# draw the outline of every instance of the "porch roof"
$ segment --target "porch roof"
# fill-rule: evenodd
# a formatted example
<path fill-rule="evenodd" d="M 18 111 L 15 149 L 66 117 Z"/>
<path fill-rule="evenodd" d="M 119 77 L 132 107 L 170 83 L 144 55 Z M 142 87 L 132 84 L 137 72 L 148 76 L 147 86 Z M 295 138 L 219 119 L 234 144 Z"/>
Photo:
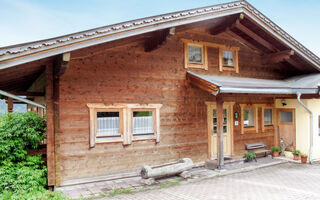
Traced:
<path fill-rule="evenodd" d="M 298 76 L 283 80 L 258 79 L 256 78 L 233 77 L 229 76 L 221 76 L 205 74 L 197 74 L 188 70 L 187 75 L 192 84 L 211 93 L 216 95 L 220 93 L 236 93 L 259 94 L 294 94 L 298 93 L 305 94 L 319 94 L 320 77 L 320 73 Z"/>

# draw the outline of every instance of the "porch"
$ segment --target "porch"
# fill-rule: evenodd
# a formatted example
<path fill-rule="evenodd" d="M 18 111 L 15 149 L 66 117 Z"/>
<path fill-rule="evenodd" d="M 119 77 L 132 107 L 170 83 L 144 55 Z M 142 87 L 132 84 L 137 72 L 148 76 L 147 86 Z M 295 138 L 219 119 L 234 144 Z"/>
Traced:
<path fill-rule="evenodd" d="M 319 75 L 305 75 L 284 80 L 273 80 L 237 77 L 209 75 L 205 74 L 197 74 L 188 70 L 187 75 L 190 84 L 210 93 L 215 96 L 215 101 L 206 102 L 207 107 L 208 147 L 208 160 L 218 160 L 217 168 L 222 168 L 225 162 L 225 157 L 243 156 L 246 152 L 245 145 L 253 143 L 261 142 L 265 143 L 268 148 L 275 146 L 280 146 L 281 141 L 287 144 L 290 149 L 296 149 L 296 116 L 296 109 L 311 112 L 301 99 L 309 99 L 318 98 L 319 94 L 318 84 L 320 79 Z M 296 102 L 296 106 L 286 106 L 287 101 L 292 101 Z M 307 130 L 313 130 L 307 122 Z M 311 156 L 312 149 L 308 149 L 308 152 Z M 309 145 L 312 144 L 311 137 L 309 137 L 310 142 Z M 308 137 L 308 132 L 304 137 Z"/>

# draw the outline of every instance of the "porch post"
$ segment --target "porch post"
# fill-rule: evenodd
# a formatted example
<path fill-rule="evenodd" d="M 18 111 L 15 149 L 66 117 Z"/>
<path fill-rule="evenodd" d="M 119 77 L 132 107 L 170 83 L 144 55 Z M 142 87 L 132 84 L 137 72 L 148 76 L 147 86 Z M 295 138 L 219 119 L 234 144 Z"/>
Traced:
<path fill-rule="evenodd" d="M 223 101 L 221 97 L 222 96 L 217 96 L 216 100 L 217 112 L 217 153 L 218 169 L 220 169 L 223 167 L 224 163 L 223 146 Z"/>
<path fill-rule="evenodd" d="M 13 99 L 12 98 L 8 98 L 7 100 L 8 108 L 8 112 L 13 112 Z"/>

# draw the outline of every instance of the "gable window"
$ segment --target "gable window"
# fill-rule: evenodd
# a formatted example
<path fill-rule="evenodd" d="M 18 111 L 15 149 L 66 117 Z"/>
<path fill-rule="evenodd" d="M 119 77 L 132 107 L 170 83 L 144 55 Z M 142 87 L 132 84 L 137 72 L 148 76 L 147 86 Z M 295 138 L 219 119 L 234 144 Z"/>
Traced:
<path fill-rule="evenodd" d="M 207 60 L 207 50 L 205 45 L 198 43 L 185 43 L 185 68 L 198 68 L 207 70 L 208 69 Z"/>
<path fill-rule="evenodd" d="M 135 140 L 155 140 L 156 142 L 160 142 L 160 112 L 161 104 L 116 104 L 106 105 L 102 103 L 92 104 L 88 103 L 87 106 L 89 107 L 90 117 L 90 147 L 94 147 L 98 143 L 121 142 L 125 145 L 129 145 Z"/>
<path fill-rule="evenodd" d="M 133 136 L 154 135 L 154 122 L 153 111 L 134 111 L 133 114 Z"/>
<path fill-rule="evenodd" d="M 219 48 L 219 70 L 222 71 L 234 71 L 237 73 L 239 72 L 238 61 L 238 48 L 234 47 L 229 47 L 231 48 Z"/>

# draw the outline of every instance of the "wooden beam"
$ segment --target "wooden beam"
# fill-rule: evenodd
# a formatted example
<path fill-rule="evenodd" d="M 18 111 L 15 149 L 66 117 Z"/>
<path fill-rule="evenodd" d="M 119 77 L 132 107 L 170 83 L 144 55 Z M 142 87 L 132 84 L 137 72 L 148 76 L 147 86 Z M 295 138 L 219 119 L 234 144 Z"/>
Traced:
<path fill-rule="evenodd" d="M 217 96 L 216 100 L 217 122 L 217 153 L 218 169 L 222 169 L 222 168 L 224 164 L 223 139 L 223 101 L 221 96 Z"/>
<path fill-rule="evenodd" d="M 45 96 L 45 93 L 43 92 L 37 92 L 21 91 L 9 91 L 9 93 L 20 96 Z"/>
<path fill-rule="evenodd" d="M 8 108 L 8 112 L 13 112 L 13 99 L 12 98 L 8 98 L 7 100 Z"/>
<path fill-rule="evenodd" d="M 49 63 L 46 67 L 46 98 L 47 110 L 46 114 L 47 128 L 47 167 L 48 171 L 47 175 L 48 181 L 48 185 L 51 186 L 55 185 L 55 150 L 54 145 L 55 147 L 54 134 L 54 102 L 53 81 L 53 65 Z"/>
<path fill-rule="evenodd" d="M 167 43 L 168 39 L 169 40 L 171 39 L 169 38 L 175 34 L 175 28 L 169 28 L 171 29 L 166 29 L 158 31 L 155 32 L 152 37 L 146 40 L 145 42 L 144 49 L 145 47 L 145 52 L 150 52 L 157 49 L 163 45 Z"/>
<path fill-rule="evenodd" d="M 227 28 L 226 31 L 226 33 L 230 35 L 232 37 L 236 39 L 244 45 L 247 46 L 253 50 L 256 51 L 261 54 L 264 53 L 263 51 L 249 42 L 237 34 L 230 30 L 230 28 Z"/>
<path fill-rule="evenodd" d="M 297 62 L 291 58 L 286 59 L 284 60 L 289 63 L 291 65 L 299 69 L 303 69 L 300 63 Z"/>
<path fill-rule="evenodd" d="M 285 50 L 283 51 L 282 51 L 274 53 L 268 54 L 262 57 L 262 63 L 265 64 L 272 64 L 281 62 L 286 60 L 290 58 L 290 56 L 294 55 L 294 51 L 292 50 Z"/>
<path fill-rule="evenodd" d="M 239 20 L 240 20 L 244 19 L 244 15 L 241 13 L 236 19 L 233 17 L 223 21 L 218 24 L 215 25 L 215 27 L 211 28 L 209 31 L 211 35 L 217 35 L 226 31 L 226 29 L 231 27 L 234 26 L 235 23 Z"/>
<path fill-rule="evenodd" d="M 271 51 L 276 52 L 277 50 L 274 46 L 258 35 L 249 29 L 245 26 L 240 23 L 241 22 L 237 20 L 237 21 L 234 25 L 234 27 L 240 30 L 247 35 L 265 47 Z"/>
<path fill-rule="evenodd" d="M 59 55 L 57 59 L 55 64 L 54 71 L 55 78 L 61 77 L 66 71 L 69 65 L 70 58 L 70 56 L 71 58 L 70 53 L 66 53 Z"/>

